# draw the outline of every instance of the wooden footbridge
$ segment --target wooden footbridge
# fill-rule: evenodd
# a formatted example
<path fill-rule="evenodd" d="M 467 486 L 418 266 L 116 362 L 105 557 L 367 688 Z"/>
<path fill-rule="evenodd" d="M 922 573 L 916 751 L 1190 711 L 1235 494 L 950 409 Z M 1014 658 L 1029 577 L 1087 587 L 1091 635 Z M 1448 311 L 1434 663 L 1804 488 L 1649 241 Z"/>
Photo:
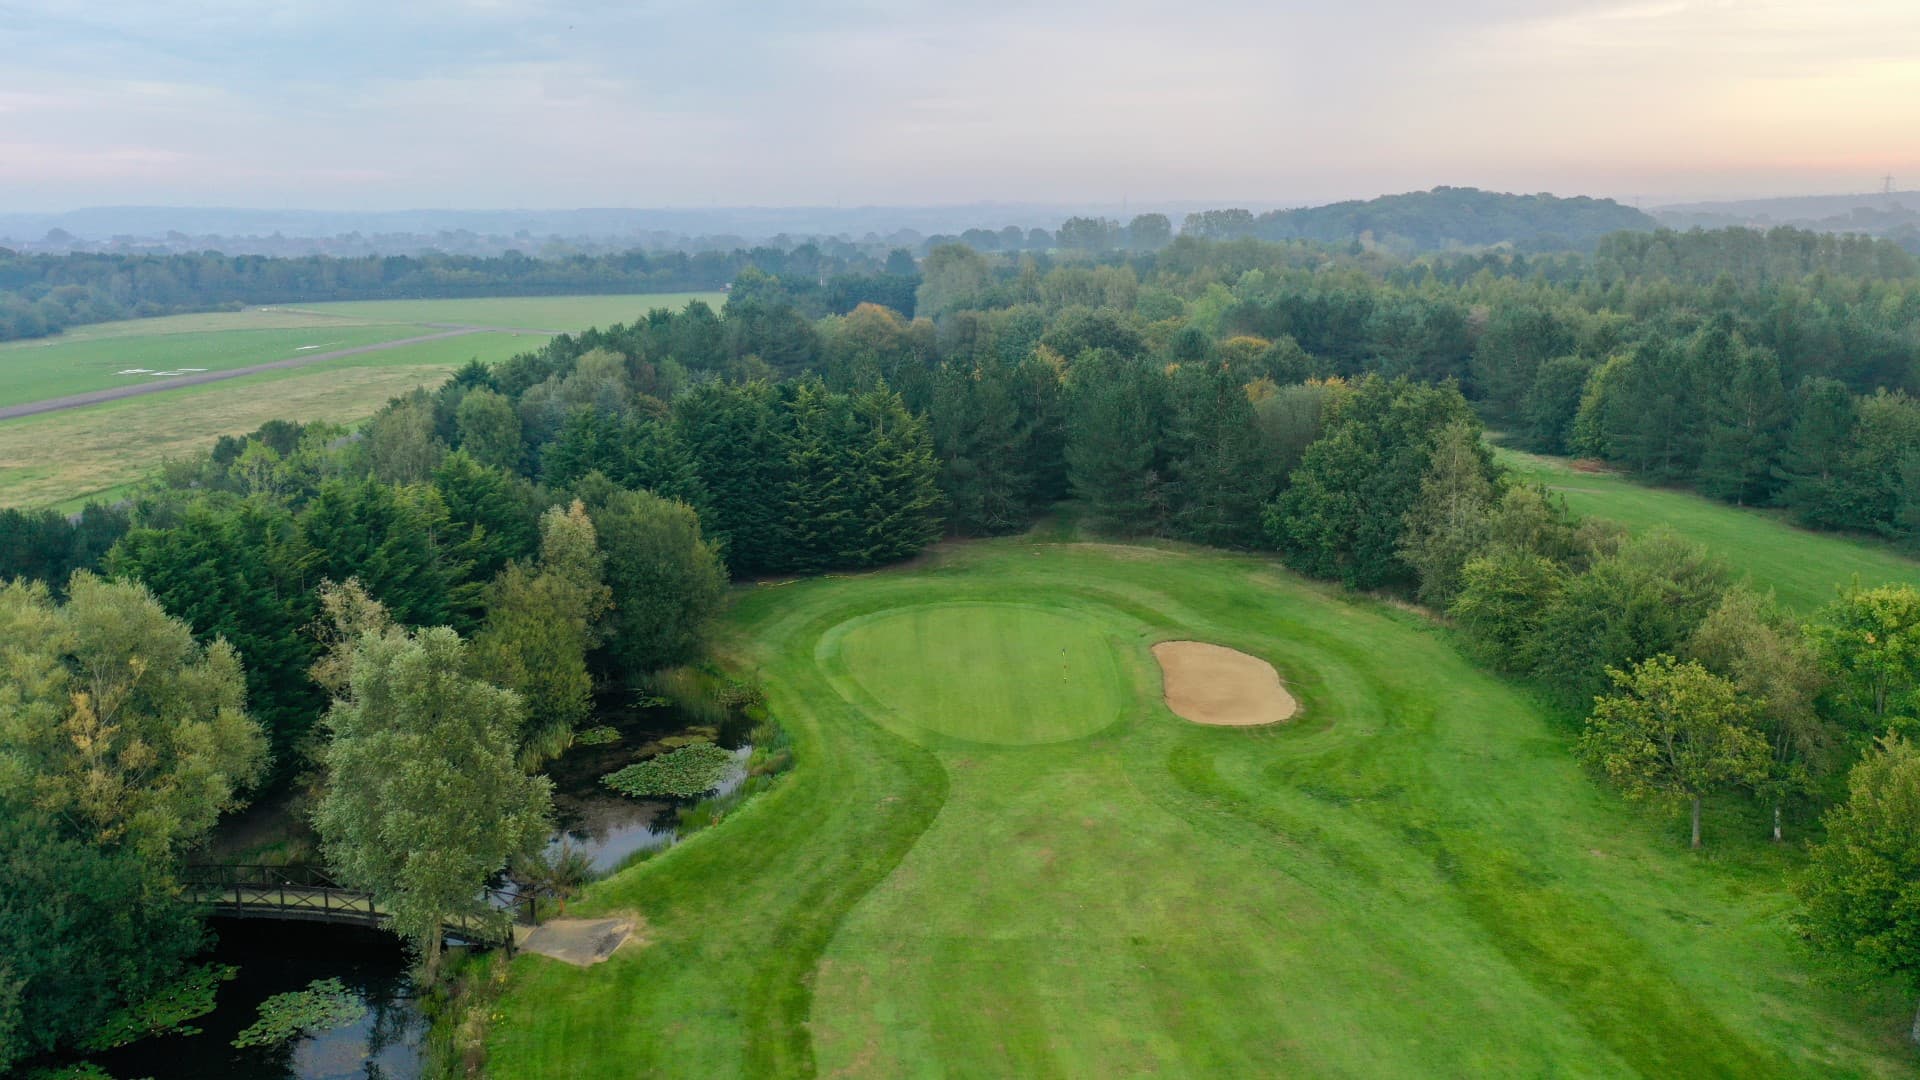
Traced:
<path fill-rule="evenodd" d="M 379 928 L 392 916 L 368 892 L 344 887 L 321 867 L 300 865 L 204 864 L 185 867 L 182 898 L 222 917 L 308 921 Z M 488 888 L 483 895 L 486 914 L 456 916 L 443 925 L 447 935 L 475 944 L 513 946 L 515 924 L 533 924 L 535 913 L 534 895 L 513 890 Z"/>

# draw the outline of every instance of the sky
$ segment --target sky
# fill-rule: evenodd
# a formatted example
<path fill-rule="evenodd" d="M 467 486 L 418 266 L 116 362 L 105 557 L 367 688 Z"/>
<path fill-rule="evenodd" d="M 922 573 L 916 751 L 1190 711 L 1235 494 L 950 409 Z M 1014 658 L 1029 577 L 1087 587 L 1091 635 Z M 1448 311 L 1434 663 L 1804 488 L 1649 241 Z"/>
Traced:
<path fill-rule="evenodd" d="M 1920 188 L 1920 0 L 1288 0 L 863 2 L 683 0 L 326 0 L 0 0 L 0 211 L 54 211 L 101 204 L 343 209 L 926 205 L 976 202 L 1301 204 L 1450 185 L 1665 201 L 1878 190 L 1883 174 Z"/>

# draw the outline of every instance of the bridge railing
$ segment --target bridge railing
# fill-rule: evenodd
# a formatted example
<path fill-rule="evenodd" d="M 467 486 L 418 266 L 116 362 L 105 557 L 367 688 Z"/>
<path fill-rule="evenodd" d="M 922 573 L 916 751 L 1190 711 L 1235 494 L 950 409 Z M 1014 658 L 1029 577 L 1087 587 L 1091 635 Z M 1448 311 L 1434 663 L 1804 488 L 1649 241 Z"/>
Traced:
<path fill-rule="evenodd" d="M 390 917 L 370 893 L 342 886 L 324 867 L 303 865 L 230 864 L 185 866 L 181 879 L 183 900 L 212 907 L 217 913 L 239 917 L 285 918 L 379 926 Z M 536 895 L 529 891 L 489 888 L 481 898 L 487 914 L 454 916 L 444 924 L 447 932 L 476 943 L 505 943 L 511 949 L 514 924 L 537 922 Z"/>

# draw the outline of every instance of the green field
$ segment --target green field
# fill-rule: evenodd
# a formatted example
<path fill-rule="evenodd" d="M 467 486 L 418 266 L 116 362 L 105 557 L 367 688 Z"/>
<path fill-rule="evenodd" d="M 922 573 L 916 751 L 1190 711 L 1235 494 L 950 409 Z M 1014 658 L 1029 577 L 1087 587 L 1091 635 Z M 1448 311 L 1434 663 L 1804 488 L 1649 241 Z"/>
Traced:
<path fill-rule="evenodd" d="M 1798 529 L 1777 513 L 1733 507 L 1690 492 L 1642 486 L 1614 473 L 1574 470 L 1565 460 L 1500 449 L 1496 457 L 1522 481 L 1546 485 L 1566 498 L 1569 509 L 1578 515 L 1609 518 L 1638 531 L 1665 525 L 1714 551 L 1740 575 L 1749 576 L 1760 588 L 1771 588 L 1785 606 L 1805 614 L 1834 598 L 1835 590 L 1855 579 L 1868 586 L 1894 581 L 1920 585 L 1920 564 L 1885 542 Z"/>
<path fill-rule="evenodd" d="M 245 433 L 274 418 L 351 422 L 366 418 L 392 397 L 437 381 L 471 358 L 493 363 L 544 344 L 544 334 L 481 332 L 371 352 L 55 413 L 0 421 L 0 506 L 76 506 L 90 498 L 110 497 L 153 471 L 163 458 L 201 453 L 220 435 Z M 217 371 L 337 349 L 430 335 L 449 323 L 515 330 L 574 330 L 636 319 L 652 307 L 680 307 L 696 297 L 719 305 L 723 293 L 662 294 L 336 303 L 166 317 L 83 326 L 53 338 L 0 344 L 0 406 L 128 385 L 163 376 L 117 374 L 132 367 L 172 373 L 188 367 Z"/>
<path fill-rule="evenodd" d="M 408 325 L 364 325 L 344 323 L 301 329 L 232 329 L 12 343 L 0 347 L 0 405 L 13 405 L 91 391 L 142 384 L 194 372 L 190 369 L 217 371 L 418 336 L 435 331 Z"/>
<path fill-rule="evenodd" d="M 1680 814 L 1635 812 L 1576 768 L 1567 740 L 1524 696 L 1464 661 L 1445 632 L 1415 615 L 1306 583 L 1253 557 L 1020 539 L 951 547 L 913 569 L 744 589 L 725 621 L 722 652 L 731 668 L 759 677 L 796 747 L 795 771 L 722 824 L 592 887 L 572 912 L 637 911 L 643 939 L 589 970 L 523 955 L 490 1037 L 490 1076 L 1706 1076 L 1911 1075 L 1915 1060 L 1901 1042 L 1911 1003 L 1891 991 L 1832 984 L 1789 932 L 1791 851 L 1763 843 L 1764 825 L 1731 805 L 1710 808 L 1708 852 L 1690 855 Z M 1305 720 L 1279 728 L 1231 730 L 1191 726 L 1165 711 L 1150 644 L 1175 637 L 1220 642 L 1271 661 L 1306 707 Z"/>
<path fill-rule="evenodd" d="M 165 459 L 204 453 L 220 435 L 248 433 L 273 418 L 351 423 L 368 417 L 391 398 L 423 385 L 434 385 L 471 358 L 493 363 L 535 346 L 544 339 L 499 334 L 474 334 L 350 357 L 309 368 L 284 369 L 221 382 L 160 392 L 72 410 L 0 421 L 0 506 L 58 506 L 69 510 L 90 499 L 104 498 L 151 473 Z"/>
<path fill-rule="evenodd" d="M 724 292 L 688 292 L 632 295 L 525 297 L 442 300 L 365 301 L 289 305 L 287 309 L 341 318 L 418 323 L 455 323 L 472 325 L 569 331 L 618 323 L 632 323 L 652 308 L 680 309 L 693 300 L 703 300 L 717 310 L 725 303 Z"/>

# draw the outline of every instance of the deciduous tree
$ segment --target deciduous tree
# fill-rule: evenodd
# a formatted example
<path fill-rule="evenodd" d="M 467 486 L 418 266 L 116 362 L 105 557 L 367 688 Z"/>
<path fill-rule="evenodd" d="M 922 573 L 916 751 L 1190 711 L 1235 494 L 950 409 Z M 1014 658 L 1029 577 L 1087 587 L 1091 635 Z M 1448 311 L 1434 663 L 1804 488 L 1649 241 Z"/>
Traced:
<path fill-rule="evenodd" d="M 1767 774 L 1769 752 L 1765 737 L 1755 728 L 1755 704 L 1743 698 L 1731 681 L 1712 674 L 1695 661 L 1680 662 L 1664 653 L 1636 664 L 1628 670 L 1607 669 L 1617 693 L 1598 698 L 1578 746 L 1580 756 L 1635 799 L 1680 798 L 1691 807 L 1691 846 L 1698 849 L 1702 842 L 1701 810 L 1704 796 L 1730 785 L 1755 783 Z"/>

